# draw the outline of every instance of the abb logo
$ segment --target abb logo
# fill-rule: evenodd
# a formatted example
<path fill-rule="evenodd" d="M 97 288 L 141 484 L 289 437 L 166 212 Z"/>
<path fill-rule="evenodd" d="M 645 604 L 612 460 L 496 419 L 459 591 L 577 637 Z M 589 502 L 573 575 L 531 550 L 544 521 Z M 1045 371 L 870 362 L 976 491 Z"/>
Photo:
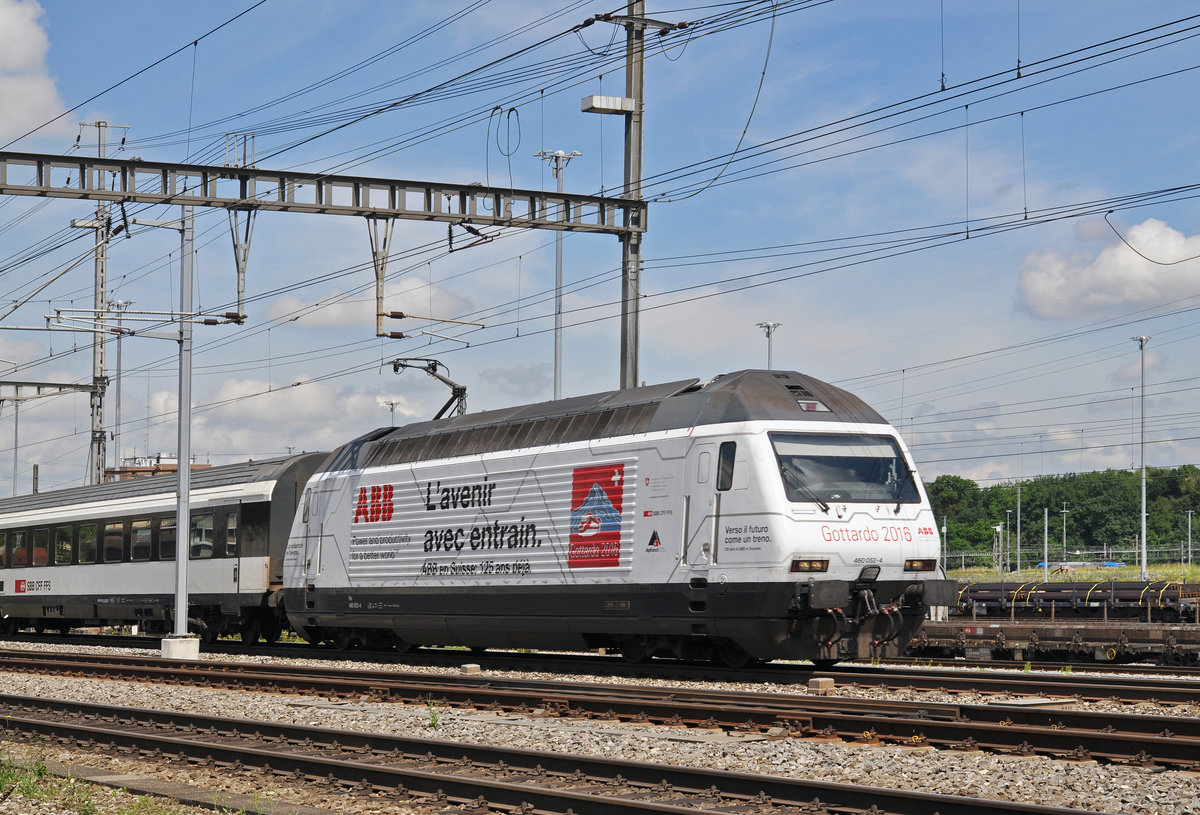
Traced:
<path fill-rule="evenodd" d="M 919 527 L 918 530 L 918 534 L 923 535 L 935 535 L 936 531 L 932 528 L 928 527 Z"/>
<path fill-rule="evenodd" d="M 389 521 L 393 516 L 394 510 L 393 500 L 394 490 L 393 485 L 387 484 L 382 486 L 360 487 L 354 517 L 352 523 Z"/>

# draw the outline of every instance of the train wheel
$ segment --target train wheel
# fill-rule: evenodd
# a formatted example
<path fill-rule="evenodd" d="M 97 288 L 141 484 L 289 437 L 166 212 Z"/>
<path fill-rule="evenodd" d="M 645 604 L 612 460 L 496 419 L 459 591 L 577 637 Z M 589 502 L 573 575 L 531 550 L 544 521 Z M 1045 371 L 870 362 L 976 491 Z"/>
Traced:
<path fill-rule="evenodd" d="M 262 632 L 262 623 L 260 618 L 256 614 L 252 614 L 243 620 L 239 628 L 239 635 L 244 645 L 250 647 L 258 644 L 260 636 Z"/>
<path fill-rule="evenodd" d="M 822 670 L 827 670 L 835 666 L 840 661 L 837 659 L 813 659 L 812 662 L 817 669 Z"/>
<path fill-rule="evenodd" d="M 333 634 L 333 642 L 338 651 L 346 651 L 358 646 L 359 641 L 350 630 L 341 629 Z"/>
<path fill-rule="evenodd" d="M 396 653 L 401 654 L 407 653 L 413 648 L 412 644 L 406 641 L 396 634 L 392 632 L 391 636 L 392 646 Z"/>
<path fill-rule="evenodd" d="M 717 655 L 720 663 L 728 667 L 737 669 L 744 668 L 756 663 L 758 661 L 738 645 L 731 641 L 725 640 L 718 643 L 717 648 Z"/>
<path fill-rule="evenodd" d="M 280 619 L 272 615 L 268 615 L 265 620 L 262 621 L 260 635 L 263 640 L 268 644 L 276 644 L 282 635 L 283 627 Z"/>
<path fill-rule="evenodd" d="M 650 657 L 650 652 L 644 640 L 634 640 L 625 640 L 620 643 L 620 651 L 625 661 L 631 664 L 641 664 L 647 662 Z"/>
<path fill-rule="evenodd" d="M 73 627 L 68 623 L 64 623 L 58 626 L 57 630 L 61 635 L 65 636 L 69 634 Z"/>

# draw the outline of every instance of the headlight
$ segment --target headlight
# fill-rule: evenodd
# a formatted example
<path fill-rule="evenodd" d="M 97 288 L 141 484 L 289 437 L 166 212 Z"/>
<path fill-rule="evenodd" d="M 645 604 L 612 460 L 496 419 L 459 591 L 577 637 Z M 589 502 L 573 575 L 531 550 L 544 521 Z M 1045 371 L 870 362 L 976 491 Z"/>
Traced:
<path fill-rule="evenodd" d="M 935 571 L 937 567 L 937 559 L 907 559 L 904 565 L 904 571 L 908 572 L 929 571 Z"/>
<path fill-rule="evenodd" d="M 827 572 L 829 563 L 828 559 L 794 559 L 791 563 L 790 571 L 793 573 L 806 572 Z"/>

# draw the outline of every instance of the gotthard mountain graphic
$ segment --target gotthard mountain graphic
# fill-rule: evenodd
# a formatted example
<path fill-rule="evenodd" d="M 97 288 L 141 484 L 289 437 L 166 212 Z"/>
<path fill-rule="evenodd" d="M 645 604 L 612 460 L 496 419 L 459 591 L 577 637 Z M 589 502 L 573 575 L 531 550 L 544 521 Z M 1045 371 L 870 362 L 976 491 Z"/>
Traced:
<path fill-rule="evenodd" d="M 593 484 L 584 502 L 571 512 L 571 534 L 585 537 L 589 537 L 602 532 L 616 532 L 620 530 L 621 516 L 599 484 Z"/>

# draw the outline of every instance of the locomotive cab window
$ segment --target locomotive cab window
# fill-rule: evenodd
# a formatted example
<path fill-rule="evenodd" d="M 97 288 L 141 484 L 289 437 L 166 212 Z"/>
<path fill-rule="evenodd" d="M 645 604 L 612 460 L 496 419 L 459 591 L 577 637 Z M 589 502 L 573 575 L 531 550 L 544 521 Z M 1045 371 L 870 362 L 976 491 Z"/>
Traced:
<path fill-rule="evenodd" d="M 776 433 L 770 435 L 779 465 L 782 481 L 789 501 L 817 503 L 832 502 L 887 502 L 899 504 L 916 503 L 920 501 L 913 474 L 893 437 L 877 435 L 836 435 Z"/>

